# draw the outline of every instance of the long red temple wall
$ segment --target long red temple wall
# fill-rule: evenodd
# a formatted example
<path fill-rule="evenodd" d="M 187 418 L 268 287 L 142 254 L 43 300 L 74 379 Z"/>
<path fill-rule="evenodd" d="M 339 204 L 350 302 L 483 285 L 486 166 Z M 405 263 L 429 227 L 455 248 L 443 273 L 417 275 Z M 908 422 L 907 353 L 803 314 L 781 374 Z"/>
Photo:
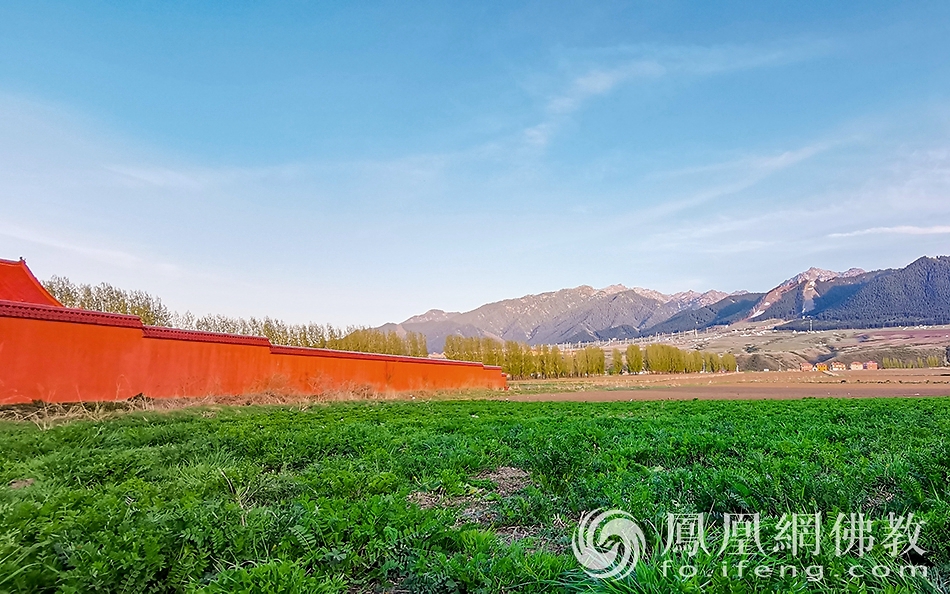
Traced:
<path fill-rule="evenodd" d="M 140 394 L 155 398 L 265 393 L 312 394 L 329 391 L 367 388 L 377 392 L 471 388 L 505 389 L 506 379 L 499 368 L 473 363 L 275 346 L 263 338 L 180 331 L 142 326 L 138 318 L 18 303 L 0 302 L 0 404 L 26 403 L 31 401 L 64 402 L 125 399 Z"/>

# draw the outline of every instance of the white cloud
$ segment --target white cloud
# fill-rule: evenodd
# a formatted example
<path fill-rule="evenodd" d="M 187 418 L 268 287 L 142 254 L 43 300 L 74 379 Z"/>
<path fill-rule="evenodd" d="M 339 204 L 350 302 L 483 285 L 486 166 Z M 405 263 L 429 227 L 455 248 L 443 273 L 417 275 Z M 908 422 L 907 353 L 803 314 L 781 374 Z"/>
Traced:
<path fill-rule="evenodd" d="M 653 61 L 641 61 L 637 60 L 612 69 L 605 69 L 595 68 L 575 78 L 566 92 L 549 100 L 547 107 L 548 113 L 554 115 L 570 113 L 580 108 L 585 101 L 591 98 L 607 94 L 620 84 L 632 78 L 649 78 L 662 76 L 665 71 L 663 66 Z"/>
<path fill-rule="evenodd" d="M 950 234 L 950 226 L 944 225 L 932 226 L 926 227 L 902 225 L 903 226 L 883 227 L 876 227 L 848 232 L 837 233 L 833 233 L 827 236 L 833 238 L 844 238 L 868 235 L 886 234 L 907 235 L 933 235 Z"/>
<path fill-rule="evenodd" d="M 829 149 L 835 143 L 817 143 L 771 155 L 753 155 L 737 160 L 687 168 L 646 176 L 664 181 L 660 189 L 666 194 L 657 198 L 655 206 L 639 209 L 634 213 L 624 216 L 616 216 L 604 225 L 619 231 L 667 219 L 677 214 L 715 200 L 737 194 L 753 187 L 774 175 L 801 163 Z M 698 187 L 673 186 L 667 182 L 673 178 L 680 182 L 689 182 L 689 178 L 697 178 L 700 183 Z M 713 180 L 711 173 L 722 173 L 719 179 Z M 676 197 L 672 192 L 678 192 L 681 197 Z"/>
<path fill-rule="evenodd" d="M 709 174 L 738 172 L 744 175 L 752 173 L 755 178 L 773 173 L 797 164 L 841 144 L 841 142 L 818 142 L 795 149 L 789 150 L 774 154 L 749 155 L 733 160 L 657 172 L 648 176 L 654 178 L 663 179 L 696 176 L 708 177 Z"/>
<path fill-rule="evenodd" d="M 545 107 L 545 118 L 541 123 L 525 128 L 523 135 L 526 144 L 542 148 L 549 142 L 562 120 L 570 114 L 582 108 L 587 101 L 608 94 L 622 84 L 636 80 L 656 80 L 672 77 L 707 77 L 736 71 L 784 65 L 808 59 L 826 51 L 831 44 L 810 42 L 782 48 L 772 48 L 733 46 L 620 46 L 615 48 L 594 50 L 597 59 L 605 63 L 587 67 L 579 74 L 573 76 L 564 90 L 549 97 Z M 590 52 L 583 52 L 589 58 Z"/>
<path fill-rule="evenodd" d="M 106 249 L 79 244 L 54 238 L 36 230 L 13 225 L 7 222 L 0 221 L 0 236 L 40 245 L 74 253 L 102 263 L 131 269 L 143 265 L 143 260 L 135 255 L 121 251 Z"/>
<path fill-rule="evenodd" d="M 209 187 L 212 181 L 208 177 L 189 172 L 169 168 L 120 165 L 112 165 L 104 167 L 108 171 L 119 174 L 119 181 L 133 186 L 146 185 L 164 189 L 194 191 L 199 191 Z"/>

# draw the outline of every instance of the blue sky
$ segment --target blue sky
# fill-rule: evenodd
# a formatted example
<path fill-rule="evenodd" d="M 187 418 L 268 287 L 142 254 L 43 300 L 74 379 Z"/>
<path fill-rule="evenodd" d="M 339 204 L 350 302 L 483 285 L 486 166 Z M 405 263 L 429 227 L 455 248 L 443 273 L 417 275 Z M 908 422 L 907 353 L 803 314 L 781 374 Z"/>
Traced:
<path fill-rule="evenodd" d="M 156 292 L 174 309 L 365 325 L 401 320 L 431 308 L 465 310 L 489 301 L 583 284 L 643 286 L 660 290 L 766 290 L 810 265 L 833 269 L 899 267 L 920 256 L 950 252 L 950 3 L 480 2 L 476 3 L 106 2 L 51 3 L 35 1 L 0 4 L 0 258 L 25 257 L 41 279 L 55 274 Z"/>

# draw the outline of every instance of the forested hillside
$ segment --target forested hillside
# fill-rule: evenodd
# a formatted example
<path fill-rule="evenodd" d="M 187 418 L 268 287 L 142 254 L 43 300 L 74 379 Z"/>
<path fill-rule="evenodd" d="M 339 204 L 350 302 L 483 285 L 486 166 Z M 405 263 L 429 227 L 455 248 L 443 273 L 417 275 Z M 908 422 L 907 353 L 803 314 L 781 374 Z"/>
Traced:
<path fill-rule="evenodd" d="M 803 320 L 798 320 L 782 327 L 793 329 L 802 329 L 810 326 L 816 329 L 826 329 L 850 327 L 860 328 L 867 327 L 910 325 L 950 324 L 950 257 L 942 256 L 934 258 L 922 257 L 903 269 L 887 270 L 862 278 L 862 282 L 839 287 L 834 290 L 829 290 L 823 298 L 816 301 L 816 308 Z"/>
<path fill-rule="evenodd" d="M 678 314 L 665 321 L 644 330 L 642 334 L 646 336 L 654 334 L 667 334 L 730 324 L 743 319 L 750 314 L 754 306 L 765 293 L 746 293 L 738 295 L 729 296 L 713 304 L 698 309 L 685 311 Z"/>

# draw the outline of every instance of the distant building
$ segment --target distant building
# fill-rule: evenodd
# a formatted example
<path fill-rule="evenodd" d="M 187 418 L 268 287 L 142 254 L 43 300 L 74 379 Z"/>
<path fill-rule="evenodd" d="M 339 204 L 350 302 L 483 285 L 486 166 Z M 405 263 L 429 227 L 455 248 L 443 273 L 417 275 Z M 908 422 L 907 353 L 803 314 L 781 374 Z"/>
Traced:
<path fill-rule="evenodd" d="M 864 364 L 865 369 L 871 370 L 875 370 L 879 369 L 879 364 L 875 361 L 869 361 Z"/>
<path fill-rule="evenodd" d="M 838 361 L 835 361 L 831 363 L 830 370 L 833 371 L 843 371 L 847 370 L 847 366 L 843 363 Z"/>
<path fill-rule="evenodd" d="M 828 365 L 829 364 L 823 363 L 819 363 L 815 366 L 815 370 L 821 372 L 826 372 L 829 370 Z"/>
<path fill-rule="evenodd" d="M 804 362 L 800 364 L 800 370 L 804 372 L 808 372 L 816 370 L 815 369 L 815 367 L 810 363 Z"/>
<path fill-rule="evenodd" d="M 865 369 L 865 367 L 863 363 L 857 361 L 850 363 L 850 369 L 853 370 L 861 370 Z"/>

